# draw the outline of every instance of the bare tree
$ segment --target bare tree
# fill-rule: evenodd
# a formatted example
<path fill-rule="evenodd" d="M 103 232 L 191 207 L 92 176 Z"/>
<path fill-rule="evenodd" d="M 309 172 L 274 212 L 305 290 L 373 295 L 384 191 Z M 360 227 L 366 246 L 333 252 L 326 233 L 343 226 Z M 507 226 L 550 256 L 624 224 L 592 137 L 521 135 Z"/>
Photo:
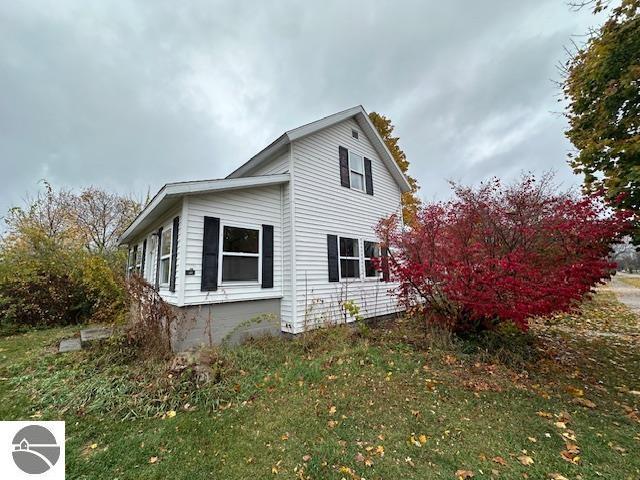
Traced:
<path fill-rule="evenodd" d="M 25 207 L 12 207 L 5 218 L 10 236 L 19 236 L 29 230 L 37 230 L 45 237 L 51 240 L 62 241 L 67 238 L 73 224 L 71 209 L 73 202 L 73 194 L 68 190 L 63 189 L 56 191 L 47 181 L 43 181 L 45 191 L 41 191 L 34 197 L 26 197 L 25 202 Z"/>
<path fill-rule="evenodd" d="M 123 232 L 139 212 L 141 208 L 141 203 L 131 198 L 102 190 L 95 187 L 88 187 L 75 197 L 73 208 L 73 214 L 76 220 L 87 249 L 100 254 L 117 248 L 117 239 Z"/>

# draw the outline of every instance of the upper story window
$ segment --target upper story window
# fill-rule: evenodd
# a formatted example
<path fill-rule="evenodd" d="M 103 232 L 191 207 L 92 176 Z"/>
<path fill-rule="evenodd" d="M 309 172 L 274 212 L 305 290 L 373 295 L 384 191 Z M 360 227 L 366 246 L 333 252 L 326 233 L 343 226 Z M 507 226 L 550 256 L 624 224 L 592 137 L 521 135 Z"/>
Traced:
<path fill-rule="evenodd" d="M 228 226 L 224 226 L 223 230 L 222 249 L 222 282 L 258 282 L 259 278 L 260 241 L 260 231 L 257 229 L 252 229 Z"/>
<path fill-rule="evenodd" d="M 364 240 L 364 251 L 365 273 L 365 277 L 378 277 L 381 273 L 375 267 L 373 259 L 380 257 L 380 248 L 378 243 Z"/>
<path fill-rule="evenodd" d="M 357 130 L 353 130 L 352 128 L 352 136 L 354 139 L 358 139 L 359 138 L 359 134 Z"/>
<path fill-rule="evenodd" d="M 364 158 L 361 156 L 350 151 L 349 154 L 349 159 L 350 181 L 351 188 L 359 190 L 364 192 L 365 185 L 365 181 Z"/>
<path fill-rule="evenodd" d="M 360 274 L 359 259 L 360 261 L 358 240 L 353 238 L 339 237 L 339 254 L 340 276 L 342 278 L 359 278 Z"/>
<path fill-rule="evenodd" d="M 172 227 L 163 230 L 162 232 L 160 254 L 160 285 L 169 285 L 170 271 L 171 266 L 170 263 L 172 244 Z"/>

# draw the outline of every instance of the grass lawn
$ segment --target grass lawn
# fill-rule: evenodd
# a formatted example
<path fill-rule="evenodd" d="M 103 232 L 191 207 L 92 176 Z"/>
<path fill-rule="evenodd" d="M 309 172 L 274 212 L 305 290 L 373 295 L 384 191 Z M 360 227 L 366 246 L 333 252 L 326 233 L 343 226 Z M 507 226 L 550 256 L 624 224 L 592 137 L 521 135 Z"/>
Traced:
<path fill-rule="evenodd" d="M 0 339 L 0 419 L 66 419 L 67 477 L 75 479 L 231 479 L 260 478 L 340 479 L 457 478 L 473 471 L 474 478 L 639 479 L 640 473 L 640 327 L 637 318 L 615 301 L 611 293 L 602 292 L 577 313 L 533 323 L 534 352 L 522 362 L 498 363 L 496 351 L 484 352 L 474 343 L 426 334 L 409 319 L 363 332 L 340 327 L 294 340 L 273 339 L 255 342 L 229 352 L 212 353 L 212 382 L 201 385 L 193 368 L 170 368 L 166 362 L 138 359 L 117 342 L 80 352 L 56 356 L 53 345 L 70 329 L 39 331 Z M 522 352 L 506 350 L 498 357 L 518 359 Z"/>
<path fill-rule="evenodd" d="M 629 276 L 619 275 L 618 278 L 623 282 L 631 286 L 638 288 L 640 288 L 640 276 Z"/>

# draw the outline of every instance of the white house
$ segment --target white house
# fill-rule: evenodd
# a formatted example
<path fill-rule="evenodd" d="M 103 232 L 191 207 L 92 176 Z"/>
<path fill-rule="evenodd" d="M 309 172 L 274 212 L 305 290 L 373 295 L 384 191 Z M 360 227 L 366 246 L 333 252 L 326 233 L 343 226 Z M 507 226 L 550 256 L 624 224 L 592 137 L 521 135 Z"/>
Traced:
<path fill-rule="evenodd" d="M 139 273 L 158 290 L 163 299 L 183 312 L 186 319 L 173 346 L 179 350 L 205 343 L 216 343 L 232 335 L 253 335 L 265 330 L 296 334 L 319 324 L 354 320 L 343 306 L 357 307 L 363 318 L 382 316 L 400 311 L 387 272 L 377 272 L 370 259 L 382 254 L 377 244 L 375 228 L 380 219 L 401 211 L 401 194 L 411 188 L 363 108 L 357 106 L 286 132 L 224 179 L 171 183 L 164 186 L 123 234 L 119 244 L 129 246 L 130 256 L 129 269 Z"/>

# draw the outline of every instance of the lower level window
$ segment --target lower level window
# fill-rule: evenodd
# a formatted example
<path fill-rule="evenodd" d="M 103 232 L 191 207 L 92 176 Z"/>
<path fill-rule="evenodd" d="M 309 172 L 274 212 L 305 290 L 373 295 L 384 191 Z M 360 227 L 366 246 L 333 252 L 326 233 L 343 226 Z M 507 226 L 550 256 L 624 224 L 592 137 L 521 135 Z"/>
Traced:
<path fill-rule="evenodd" d="M 364 250 L 365 272 L 366 277 L 377 277 L 381 274 L 375 267 L 373 259 L 380 257 L 380 248 L 377 243 L 368 241 L 364 241 Z"/>
<path fill-rule="evenodd" d="M 235 227 L 225 226 L 223 230 L 222 269 L 222 282 L 259 282 L 259 259 L 260 255 L 259 242 L 259 230 Z"/>
<path fill-rule="evenodd" d="M 170 262 L 172 243 L 172 228 L 169 228 L 162 231 L 161 245 L 160 254 L 160 284 L 165 285 L 169 283 L 170 273 Z"/>
<path fill-rule="evenodd" d="M 340 278 L 360 278 L 359 255 L 358 240 L 352 238 L 340 237 L 339 242 Z"/>

